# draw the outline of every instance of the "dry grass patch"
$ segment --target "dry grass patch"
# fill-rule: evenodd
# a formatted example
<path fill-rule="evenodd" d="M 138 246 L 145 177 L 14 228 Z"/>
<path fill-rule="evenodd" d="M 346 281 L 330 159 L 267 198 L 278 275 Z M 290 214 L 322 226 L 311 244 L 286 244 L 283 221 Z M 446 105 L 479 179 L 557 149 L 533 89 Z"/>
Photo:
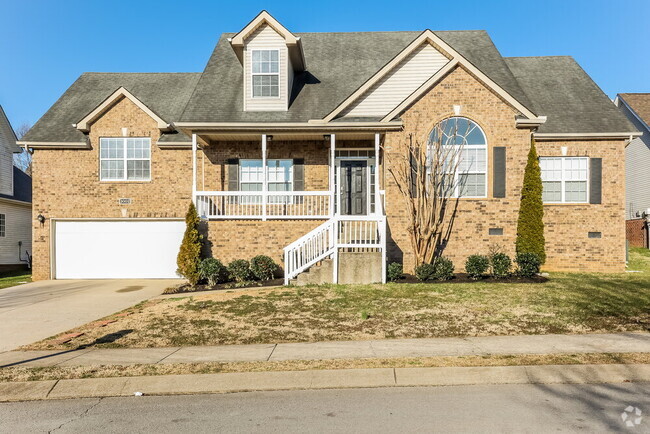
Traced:
<path fill-rule="evenodd" d="M 539 355 L 509 355 L 413 358 L 344 359 L 305 361 L 209 363 L 174 364 L 149 364 L 133 365 L 27 368 L 23 367 L 13 367 L 0 370 L 0 382 L 9 382 L 93 378 L 191 374 L 284 371 L 293 371 L 337 369 L 386 368 L 507 366 L 599 364 L 650 364 L 650 353 L 603 353 L 601 354 L 561 354 Z"/>

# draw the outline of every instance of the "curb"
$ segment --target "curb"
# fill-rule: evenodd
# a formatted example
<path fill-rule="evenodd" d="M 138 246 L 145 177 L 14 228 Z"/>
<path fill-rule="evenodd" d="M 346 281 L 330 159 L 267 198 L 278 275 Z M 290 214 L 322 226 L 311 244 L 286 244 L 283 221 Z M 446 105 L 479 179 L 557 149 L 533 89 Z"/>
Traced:
<path fill-rule="evenodd" d="M 650 364 L 619 365 L 560 365 L 480 367 L 418 368 L 387 368 L 233 373 L 153 376 L 35 381 L 29 382 L 0 383 L 0 402 L 99 397 L 119 397 L 132 396 L 137 392 L 149 395 L 193 394 L 285 390 L 431 386 L 489 385 L 504 384 L 583 384 L 637 382 L 650 382 Z"/>

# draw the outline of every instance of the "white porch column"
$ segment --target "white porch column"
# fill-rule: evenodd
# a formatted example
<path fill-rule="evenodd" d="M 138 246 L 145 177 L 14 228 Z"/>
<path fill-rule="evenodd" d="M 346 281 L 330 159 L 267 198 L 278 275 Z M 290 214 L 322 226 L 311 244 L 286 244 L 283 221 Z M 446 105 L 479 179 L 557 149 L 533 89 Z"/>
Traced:
<path fill-rule="evenodd" d="M 380 173 L 379 169 L 380 157 L 380 133 L 375 133 L 375 195 L 375 214 L 380 214 L 382 208 L 380 204 L 381 197 L 380 190 Z"/>
<path fill-rule="evenodd" d="M 334 216 L 335 202 L 336 195 L 335 188 L 335 134 L 330 134 L 330 159 L 329 186 L 330 192 L 330 208 L 329 212 L 330 216 Z"/>
<path fill-rule="evenodd" d="M 268 180 L 267 157 L 267 135 L 263 133 L 262 138 L 262 154 L 263 176 L 263 180 L 262 203 L 262 220 L 266 222 L 267 208 Z"/>
<path fill-rule="evenodd" d="M 192 135 L 192 199 L 197 207 L 197 200 L 196 196 L 197 188 L 197 136 L 194 132 Z"/>

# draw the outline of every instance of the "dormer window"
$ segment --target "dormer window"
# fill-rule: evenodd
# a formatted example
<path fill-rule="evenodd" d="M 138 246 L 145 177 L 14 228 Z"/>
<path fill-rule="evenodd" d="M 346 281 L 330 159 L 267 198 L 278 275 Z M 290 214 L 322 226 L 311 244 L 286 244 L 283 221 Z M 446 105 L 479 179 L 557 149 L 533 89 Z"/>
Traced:
<path fill-rule="evenodd" d="M 252 50 L 252 89 L 254 98 L 276 98 L 280 96 L 279 83 L 279 76 L 280 72 L 279 61 L 279 50 Z"/>

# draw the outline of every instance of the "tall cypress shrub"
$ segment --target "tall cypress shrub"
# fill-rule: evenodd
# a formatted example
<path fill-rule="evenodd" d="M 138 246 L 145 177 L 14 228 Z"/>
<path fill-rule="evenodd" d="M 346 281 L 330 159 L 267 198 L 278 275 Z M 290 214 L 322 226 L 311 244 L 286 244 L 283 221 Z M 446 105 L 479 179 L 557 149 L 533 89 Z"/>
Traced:
<path fill-rule="evenodd" d="M 196 285 L 200 279 L 199 268 L 201 249 L 201 241 L 202 237 L 199 232 L 199 226 L 200 220 L 193 202 L 190 205 L 185 218 L 186 224 L 186 228 L 177 258 L 177 273 L 187 279 L 192 286 Z"/>
<path fill-rule="evenodd" d="M 531 144 L 527 163 L 525 169 L 520 204 L 517 227 L 516 250 L 517 254 L 526 253 L 533 253 L 538 255 L 543 264 L 546 258 L 545 251 L 544 226 L 543 221 L 543 211 L 541 171 L 534 140 L 531 136 Z"/>

